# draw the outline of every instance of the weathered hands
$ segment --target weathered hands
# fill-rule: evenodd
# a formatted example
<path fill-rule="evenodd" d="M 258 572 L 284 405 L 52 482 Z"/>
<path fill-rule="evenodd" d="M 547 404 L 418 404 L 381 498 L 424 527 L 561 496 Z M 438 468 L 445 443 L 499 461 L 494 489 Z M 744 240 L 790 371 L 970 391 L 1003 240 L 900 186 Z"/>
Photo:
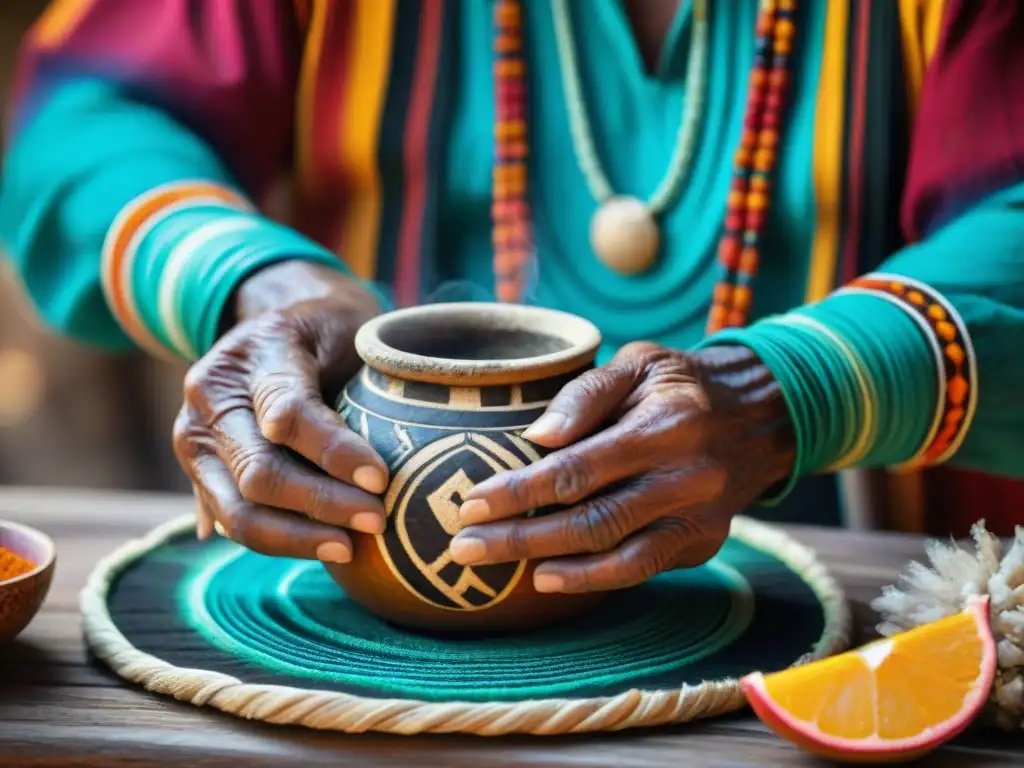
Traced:
<path fill-rule="evenodd" d="M 625 346 L 609 364 L 589 371 L 565 387 L 524 437 L 555 452 L 527 467 L 501 474 L 474 487 L 459 511 L 465 527 L 454 539 L 451 551 L 456 562 L 465 565 L 532 559 L 545 560 L 535 569 L 534 586 L 540 592 L 608 591 L 638 584 L 665 570 L 700 565 L 715 555 L 727 537 L 732 517 L 789 474 L 794 454 L 792 431 L 783 398 L 769 372 L 750 350 L 738 347 L 716 347 L 691 355 L 646 342 Z M 551 504 L 569 508 L 534 518 L 508 519 Z"/>
<path fill-rule="evenodd" d="M 340 416 L 327 404 L 361 366 L 353 345 L 354 334 L 363 321 L 380 311 L 375 298 L 355 281 L 333 270 L 300 262 L 288 262 L 265 269 L 241 285 L 236 302 L 238 323 L 186 374 L 184 402 L 174 428 L 175 454 L 194 486 L 197 503 L 197 535 L 206 539 L 215 526 L 226 536 L 253 550 L 270 555 L 345 562 L 351 559 L 352 544 L 342 527 L 375 534 L 384 530 L 386 516 L 380 496 L 388 482 L 388 467 L 361 436 L 348 430 Z"/>

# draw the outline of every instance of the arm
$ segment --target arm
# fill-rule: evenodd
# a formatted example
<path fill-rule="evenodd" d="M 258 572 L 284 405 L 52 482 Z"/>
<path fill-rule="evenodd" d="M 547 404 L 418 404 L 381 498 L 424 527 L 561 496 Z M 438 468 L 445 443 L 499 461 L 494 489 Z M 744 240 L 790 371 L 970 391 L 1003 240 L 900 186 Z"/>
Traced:
<path fill-rule="evenodd" d="M 302 39 L 291 2 L 251 3 L 240 0 L 150 0 L 145 3 L 95 0 L 85 3 L 55 2 L 26 39 L 19 63 L 11 135 L 0 193 L 0 235 L 26 290 L 46 322 L 59 331 L 108 348 L 124 348 L 133 343 L 155 352 L 194 360 L 212 345 L 229 299 L 245 277 L 270 264 L 297 257 L 337 271 L 344 268 L 331 252 L 258 214 L 256 203 L 291 166 L 295 85 Z"/>
<path fill-rule="evenodd" d="M 1019 352 L 1024 330 L 1024 98 L 1019 73 L 1024 73 L 1024 7 L 1014 4 L 982 4 L 956 1 L 949 4 L 944 34 L 927 75 L 914 138 L 903 211 L 904 227 L 912 244 L 890 257 L 876 274 L 863 277 L 819 303 L 710 338 L 706 344 L 740 344 L 752 348 L 774 373 L 788 403 L 797 434 L 797 458 L 791 481 L 805 474 L 852 466 L 930 466 L 944 461 L 1005 475 L 1024 478 L 1020 436 L 1024 434 L 1024 358 Z"/>

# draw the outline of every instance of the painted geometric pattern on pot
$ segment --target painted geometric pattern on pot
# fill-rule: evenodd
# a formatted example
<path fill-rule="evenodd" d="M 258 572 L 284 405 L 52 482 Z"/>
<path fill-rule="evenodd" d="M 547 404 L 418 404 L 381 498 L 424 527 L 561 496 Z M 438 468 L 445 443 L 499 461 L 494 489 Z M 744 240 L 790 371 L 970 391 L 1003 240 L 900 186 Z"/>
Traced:
<path fill-rule="evenodd" d="M 491 410 L 518 409 L 548 403 L 570 381 L 583 371 L 578 371 L 537 381 L 502 386 L 458 387 L 395 378 L 370 368 L 365 368 L 361 374 L 362 384 L 379 396 L 400 400 L 410 400 L 441 407 L 483 409 Z"/>
<path fill-rule="evenodd" d="M 461 529 L 459 509 L 466 495 L 473 486 L 502 471 L 519 468 L 539 459 L 540 455 L 528 442 L 510 434 L 483 434 L 464 432 L 449 435 L 430 443 L 408 458 L 393 478 L 385 497 L 385 507 L 389 516 L 389 524 L 385 533 L 375 538 L 381 553 L 397 580 L 419 599 L 436 607 L 452 610 L 473 611 L 491 607 L 505 599 L 517 585 L 525 569 L 525 561 L 472 567 L 459 565 L 452 560 L 450 546 L 452 539 Z"/>

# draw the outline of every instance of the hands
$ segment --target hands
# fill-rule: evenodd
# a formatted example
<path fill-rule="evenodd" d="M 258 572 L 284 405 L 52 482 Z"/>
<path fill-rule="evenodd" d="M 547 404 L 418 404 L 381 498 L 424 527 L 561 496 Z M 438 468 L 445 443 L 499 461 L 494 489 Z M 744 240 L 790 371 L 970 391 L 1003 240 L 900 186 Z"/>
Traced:
<path fill-rule="evenodd" d="M 193 483 L 198 505 L 197 534 L 202 539 L 210 535 L 215 524 L 227 536 L 249 548 L 270 555 L 345 562 L 351 559 L 352 544 L 342 527 L 370 533 L 383 532 L 386 516 L 380 496 L 388 482 L 388 466 L 360 436 L 348 430 L 340 416 L 328 404 L 361 366 L 353 345 L 354 333 L 365 320 L 379 312 L 376 299 L 357 282 L 331 269 L 299 262 L 288 262 L 264 269 L 244 283 L 237 296 L 237 324 L 187 373 L 183 405 L 174 427 L 175 455 Z"/>
<path fill-rule="evenodd" d="M 534 575 L 534 586 L 540 592 L 576 592 L 610 590 L 636 585 L 665 570 L 701 565 L 717 552 L 727 537 L 732 517 L 789 474 L 795 452 L 786 406 L 770 373 L 749 349 L 738 347 L 709 348 L 693 356 L 645 342 L 625 346 L 609 365 L 589 371 L 565 387 L 524 437 L 555 452 L 524 469 L 503 473 L 477 486 L 468 495 L 459 513 L 467 527 L 452 541 L 452 558 L 463 565 L 543 558 Z M 567 509 L 532 518 L 508 519 L 550 505 L 568 505 Z"/>

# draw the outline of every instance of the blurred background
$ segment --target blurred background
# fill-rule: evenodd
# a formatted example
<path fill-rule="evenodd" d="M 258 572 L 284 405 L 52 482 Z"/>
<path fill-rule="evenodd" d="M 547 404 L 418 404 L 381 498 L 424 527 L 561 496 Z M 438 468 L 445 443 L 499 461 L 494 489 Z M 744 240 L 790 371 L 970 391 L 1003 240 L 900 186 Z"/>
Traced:
<path fill-rule="evenodd" d="M 170 449 L 170 431 L 179 403 L 184 369 L 134 356 L 113 356 L 85 349 L 53 337 L 39 323 L 21 295 L 5 260 L 0 258 L 0 484 L 189 490 Z M 8 0 L 0 3 L 0 97 L 6 108 L 12 68 L 20 38 L 44 7 L 47 0 Z"/>

